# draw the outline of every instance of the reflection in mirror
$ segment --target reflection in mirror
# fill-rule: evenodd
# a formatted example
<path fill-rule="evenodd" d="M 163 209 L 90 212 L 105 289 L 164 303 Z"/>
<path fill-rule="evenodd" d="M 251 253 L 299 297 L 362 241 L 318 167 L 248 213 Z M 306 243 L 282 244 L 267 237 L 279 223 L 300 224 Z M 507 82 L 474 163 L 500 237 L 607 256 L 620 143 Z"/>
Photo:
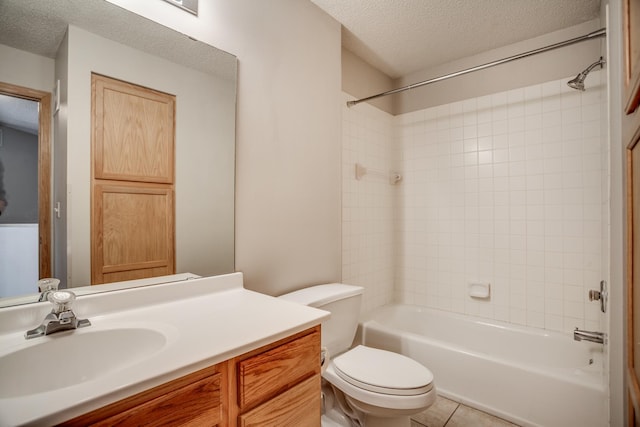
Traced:
<path fill-rule="evenodd" d="M 53 276 L 61 280 L 61 288 L 91 285 L 91 181 L 92 177 L 91 74 L 96 73 L 175 96 L 175 262 L 175 273 L 190 273 L 201 276 L 234 272 L 234 192 L 236 60 L 233 56 L 101 0 L 43 2 L 39 0 L 4 0 L 0 5 L 0 53 L 11 56 L 14 60 L 0 67 L 0 82 L 29 87 L 28 75 L 41 60 L 55 61 L 51 74 L 44 77 L 50 92 L 58 81 L 60 109 L 53 115 L 53 207 L 57 208 L 53 218 Z M 37 292 L 36 282 L 26 285 L 31 293 Z M 88 288 L 92 290 L 109 289 L 109 284 Z"/>
<path fill-rule="evenodd" d="M 34 287 L 27 287 L 23 290 L 20 284 L 34 284 L 38 279 L 38 107 L 38 102 L 13 96 L 0 94 L 0 296 L 12 296 L 27 292 Z"/>
<path fill-rule="evenodd" d="M 198 0 L 164 0 L 186 11 L 195 15 L 198 15 Z"/>

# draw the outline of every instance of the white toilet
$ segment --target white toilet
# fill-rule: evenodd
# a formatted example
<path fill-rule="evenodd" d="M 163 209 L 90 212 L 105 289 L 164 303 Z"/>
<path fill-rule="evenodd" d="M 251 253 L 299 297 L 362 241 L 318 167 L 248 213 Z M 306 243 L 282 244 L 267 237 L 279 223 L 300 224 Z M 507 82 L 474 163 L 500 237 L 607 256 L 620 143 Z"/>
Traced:
<path fill-rule="evenodd" d="M 436 396 L 432 373 L 421 364 L 403 355 L 359 345 L 350 350 L 357 328 L 363 288 L 344 284 L 325 284 L 311 287 L 283 295 L 280 298 L 332 312 L 331 317 L 322 324 L 321 342 L 328 355 L 323 365 L 323 392 L 324 396 L 322 426 L 410 427 L 410 415 L 421 412 L 434 403 Z"/>

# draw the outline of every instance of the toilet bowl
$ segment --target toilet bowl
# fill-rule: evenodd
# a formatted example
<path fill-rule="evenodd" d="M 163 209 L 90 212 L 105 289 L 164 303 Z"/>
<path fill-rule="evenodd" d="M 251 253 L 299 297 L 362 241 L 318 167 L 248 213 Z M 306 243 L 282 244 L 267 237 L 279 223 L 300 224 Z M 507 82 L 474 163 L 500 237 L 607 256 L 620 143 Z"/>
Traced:
<path fill-rule="evenodd" d="M 363 288 L 344 284 L 330 284 L 311 287 L 280 296 L 286 300 L 311 306 L 331 312 L 331 317 L 321 325 L 322 343 L 326 350 L 322 373 L 323 381 L 323 410 L 322 427 L 348 427 L 353 426 L 376 427 L 410 427 L 410 415 L 421 412 L 434 403 L 436 394 L 432 373 L 420 363 L 400 354 L 361 345 L 350 348 L 355 335 Z"/>
<path fill-rule="evenodd" d="M 424 410 L 434 403 L 436 396 L 432 373 L 417 362 L 400 354 L 359 345 L 335 358 L 327 367 L 323 376 L 333 387 L 335 392 L 342 393 L 352 412 L 351 418 L 368 427 L 377 425 L 392 426 L 410 426 L 409 416 Z"/>

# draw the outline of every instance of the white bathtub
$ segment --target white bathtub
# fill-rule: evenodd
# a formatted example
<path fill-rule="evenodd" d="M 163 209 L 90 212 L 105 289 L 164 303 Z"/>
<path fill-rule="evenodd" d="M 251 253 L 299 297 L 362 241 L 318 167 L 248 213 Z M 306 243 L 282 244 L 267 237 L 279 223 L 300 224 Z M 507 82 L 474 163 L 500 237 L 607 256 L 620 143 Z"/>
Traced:
<path fill-rule="evenodd" d="M 402 353 L 420 362 L 432 371 L 439 394 L 524 426 L 557 427 L 601 427 L 607 425 L 607 393 L 603 377 L 603 345 L 574 341 L 570 334 L 553 332 L 408 305 L 391 305 L 380 308 L 365 318 L 361 324 L 361 339 L 365 345 Z"/>

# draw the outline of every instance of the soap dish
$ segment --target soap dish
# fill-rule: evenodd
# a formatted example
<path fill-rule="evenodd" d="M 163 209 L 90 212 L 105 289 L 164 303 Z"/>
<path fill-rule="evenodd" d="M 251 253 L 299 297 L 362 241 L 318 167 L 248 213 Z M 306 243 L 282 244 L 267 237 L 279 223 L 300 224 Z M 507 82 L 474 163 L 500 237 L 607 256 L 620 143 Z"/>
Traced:
<path fill-rule="evenodd" d="M 469 283 L 469 295 L 473 298 L 484 299 L 488 299 L 490 296 L 490 283 Z"/>

